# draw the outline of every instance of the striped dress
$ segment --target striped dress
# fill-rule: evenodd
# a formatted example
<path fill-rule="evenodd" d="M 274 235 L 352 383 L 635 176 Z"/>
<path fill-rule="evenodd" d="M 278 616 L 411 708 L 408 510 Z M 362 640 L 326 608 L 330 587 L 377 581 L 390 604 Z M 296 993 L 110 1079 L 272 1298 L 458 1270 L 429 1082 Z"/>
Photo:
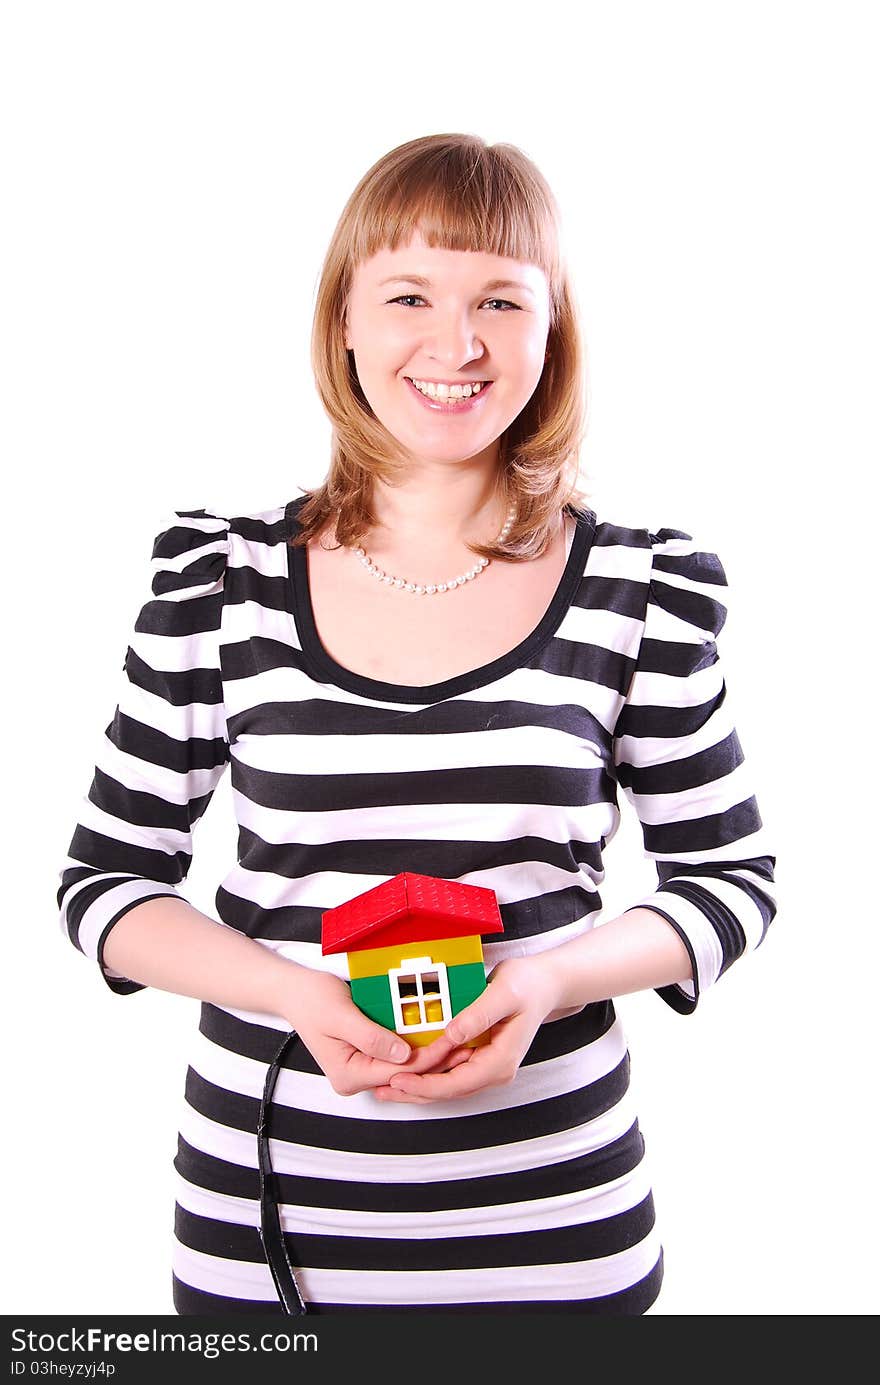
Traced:
<path fill-rule="evenodd" d="M 685 941 L 695 980 L 657 993 L 683 1015 L 737 958 L 760 943 L 774 914 L 773 865 L 734 724 L 715 641 L 726 615 L 720 559 L 677 530 L 622 527 L 581 508 L 566 511 L 568 562 L 539 626 L 510 652 L 477 669 L 429 687 L 394 685 L 346 671 L 321 646 L 310 597 L 305 549 L 291 546 L 303 495 L 285 506 L 230 519 L 202 509 L 177 513 L 154 542 L 151 589 L 127 648 L 122 693 L 60 874 L 60 926 L 120 996 L 145 988 L 106 966 L 102 946 L 117 919 L 146 899 L 177 894 L 191 863 L 192 833 L 228 765 L 239 834 L 237 860 L 216 891 L 216 914 L 222 922 L 300 964 L 346 976 L 344 956 L 321 956 L 321 913 L 403 871 L 493 888 L 505 931 L 483 942 L 487 971 L 506 957 L 531 955 L 586 933 L 599 915 L 604 849 L 619 825 L 618 785 L 635 808 L 658 879 L 656 891 L 631 903 L 659 912 Z M 275 1086 L 270 1147 L 287 1250 L 310 1312 L 541 1311 L 637 1315 L 659 1294 L 663 1261 L 642 1137 L 629 1092 L 629 1054 L 614 1004 L 608 999 L 540 1027 L 512 1083 L 451 1102 L 381 1104 L 368 1092 L 338 1096 L 301 1042 L 291 1046 Z M 260 1238 L 257 1120 L 267 1069 L 290 1026 L 281 1017 L 203 1003 L 190 1048 L 180 1115 L 171 1271 L 177 1313 L 282 1312 Z"/>

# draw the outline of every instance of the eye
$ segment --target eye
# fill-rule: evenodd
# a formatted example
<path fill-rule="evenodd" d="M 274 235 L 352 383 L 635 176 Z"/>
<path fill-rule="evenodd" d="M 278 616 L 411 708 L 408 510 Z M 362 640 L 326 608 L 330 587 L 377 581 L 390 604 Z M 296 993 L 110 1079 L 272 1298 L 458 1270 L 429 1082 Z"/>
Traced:
<path fill-rule="evenodd" d="M 399 296 L 389 301 L 389 304 L 405 303 L 418 300 L 424 302 L 420 295 L 409 294 Z M 512 309 L 517 311 L 521 310 L 518 305 L 508 300 L 496 299 L 484 300 L 488 303 L 501 304 L 505 310 Z"/>

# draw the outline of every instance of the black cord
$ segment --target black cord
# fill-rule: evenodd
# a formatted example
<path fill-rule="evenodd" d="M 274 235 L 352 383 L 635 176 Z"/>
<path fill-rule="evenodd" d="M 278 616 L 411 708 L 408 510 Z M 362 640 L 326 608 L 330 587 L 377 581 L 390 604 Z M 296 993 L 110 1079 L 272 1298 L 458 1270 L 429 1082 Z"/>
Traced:
<path fill-rule="evenodd" d="M 272 1171 L 269 1143 L 269 1120 L 274 1089 L 283 1060 L 288 1049 L 300 1036 L 293 1029 L 285 1037 L 267 1072 L 259 1114 L 257 1131 L 260 1184 L 260 1234 L 269 1267 L 281 1302 L 287 1315 L 307 1314 L 306 1304 L 300 1292 L 288 1254 L 281 1223 L 276 1175 Z"/>

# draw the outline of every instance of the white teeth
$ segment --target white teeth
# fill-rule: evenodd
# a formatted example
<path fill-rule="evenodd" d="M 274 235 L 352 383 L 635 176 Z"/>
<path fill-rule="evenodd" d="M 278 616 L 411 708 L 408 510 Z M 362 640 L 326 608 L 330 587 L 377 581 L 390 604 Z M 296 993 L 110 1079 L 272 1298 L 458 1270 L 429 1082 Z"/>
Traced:
<path fill-rule="evenodd" d="M 413 379 L 412 382 L 419 391 L 431 398 L 444 399 L 457 399 L 468 398 L 480 391 L 484 382 L 477 382 L 473 384 L 455 385 L 438 384 Z"/>

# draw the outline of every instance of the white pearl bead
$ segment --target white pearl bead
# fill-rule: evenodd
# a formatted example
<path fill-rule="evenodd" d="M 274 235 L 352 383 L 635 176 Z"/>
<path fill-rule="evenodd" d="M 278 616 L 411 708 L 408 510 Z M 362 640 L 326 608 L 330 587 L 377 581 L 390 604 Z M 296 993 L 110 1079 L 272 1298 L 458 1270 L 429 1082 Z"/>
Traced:
<path fill-rule="evenodd" d="M 490 564 L 490 559 L 482 557 L 477 560 L 473 568 L 445 583 L 425 585 L 417 585 L 405 579 L 386 574 L 375 565 L 362 546 L 357 546 L 352 549 L 369 574 L 384 584 L 418 595 L 431 595 L 453 590 L 475 579 Z M 516 505 L 511 505 L 504 525 L 496 541 L 503 543 L 511 529 L 516 513 Z"/>

